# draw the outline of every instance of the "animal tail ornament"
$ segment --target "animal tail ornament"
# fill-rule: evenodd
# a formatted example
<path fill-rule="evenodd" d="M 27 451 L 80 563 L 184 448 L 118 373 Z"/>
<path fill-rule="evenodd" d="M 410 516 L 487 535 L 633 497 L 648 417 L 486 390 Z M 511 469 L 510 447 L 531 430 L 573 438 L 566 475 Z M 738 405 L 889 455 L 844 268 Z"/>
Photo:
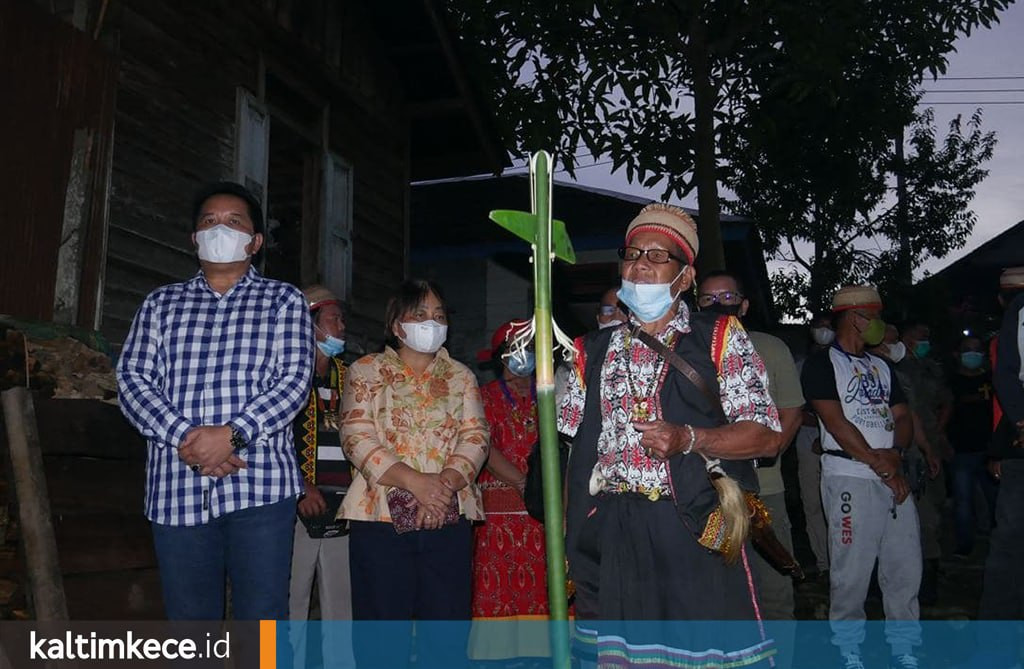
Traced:
<path fill-rule="evenodd" d="M 716 529 L 714 543 L 718 544 L 717 548 L 722 554 L 727 563 L 733 564 L 740 555 L 743 546 L 749 534 L 751 526 L 751 510 L 747 497 L 736 480 L 728 476 L 722 467 L 719 459 L 710 459 L 705 456 L 705 468 L 719 498 L 719 508 L 720 518 L 716 519 L 713 513 L 704 534 L 708 535 L 708 529 Z"/>

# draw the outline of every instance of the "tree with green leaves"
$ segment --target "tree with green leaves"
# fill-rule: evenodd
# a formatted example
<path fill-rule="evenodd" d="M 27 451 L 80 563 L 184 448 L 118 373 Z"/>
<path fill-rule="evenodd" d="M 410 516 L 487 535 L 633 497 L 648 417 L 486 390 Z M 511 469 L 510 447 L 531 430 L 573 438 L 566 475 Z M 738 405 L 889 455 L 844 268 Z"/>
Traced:
<path fill-rule="evenodd" d="M 858 182 L 888 149 L 894 135 L 913 119 L 914 89 L 926 73 L 942 73 L 956 38 L 978 26 L 989 27 L 1012 0 L 787 0 L 445 0 L 465 48 L 485 65 L 475 72 L 485 89 L 494 93 L 497 116 L 513 149 L 521 157 L 538 148 L 549 148 L 572 176 L 581 150 L 598 160 L 607 156 L 615 169 L 623 168 L 629 180 L 648 187 L 663 186 L 665 198 L 698 194 L 703 270 L 724 266 L 719 227 L 720 183 L 739 183 L 734 152 L 744 150 L 741 160 L 749 161 L 759 142 L 750 133 L 752 128 L 771 133 L 771 120 L 764 110 L 815 97 L 833 104 L 797 106 L 809 115 L 800 122 L 820 129 L 813 137 L 825 137 L 831 154 L 850 154 L 833 185 L 841 189 Z M 847 211 L 869 211 L 885 193 L 866 193 L 860 187 L 839 195 Z M 837 127 L 827 115 L 838 105 L 849 106 L 851 127 Z M 827 163 L 814 157 L 804 166 Z M 813 144 L 801 156 L 814 154 Z"/>
<path fill-rule="evenodd" d="M 965 243 L 977 219 L 969 207 L 977 186 L 988 174 L 982 165 L 991 158 L 996 142 L 994 133 L 982 131 L 981 111 L 975 112 L 965 124 L 960 115 L 952 120 L 944 138 L 939 138 L 932 110 L 921 112 L 911 124 L 906 158 L 894 141 L 880 141 L 872 148 L 864 144 L 854 152 L 852 140 L 836 141 L 844 130 L 857 127 L 856 122 L 837 110 L 824 127 L 809 127 L 799 112 L 791 118 L 778 108 L 769 121 L 780 133 L 752 132 L 756 140 L 736 146 L 731 186 L 737 197 L 731 208 L 758 221 L 767 252 L 780 259 L 793 262 L 794 266 L 776 271 L 772 278 L 777 307 L 783 314 L 796 318 L 825 309 L 830 295 L 842 284 L 865 282 L 879 285 L 893 309 L 905 312 L 911 283 L 910 272 L 929 257 L 942 258 Z"/>

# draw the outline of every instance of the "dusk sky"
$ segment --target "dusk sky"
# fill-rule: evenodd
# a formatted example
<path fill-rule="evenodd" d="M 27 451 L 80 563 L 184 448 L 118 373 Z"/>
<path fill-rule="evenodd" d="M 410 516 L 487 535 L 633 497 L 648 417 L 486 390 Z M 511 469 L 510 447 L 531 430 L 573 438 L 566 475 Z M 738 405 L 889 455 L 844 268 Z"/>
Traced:
<path fill-rule="evenodd" d="M 968 118 L 978 106 L 984 109 L 983 129 L 996 131 L 998 142 L 994 156 L 986 165 L 990 172 L 989 176 L 979 187 L 973 205 L 979 221 L 966 247 L 941 260 L 930 259 L 919 271 L 935 272 L 960 256 L 1024 219 L 1024 49 L 1021 45 L 1024 32 L 1024 6 L 1016 4 L 1003 13 L 999 24 L 990 30 L 982 29 L 957 41 L 957 52 L 950 54 L 948 72 L 937 81 L 927 80 L 924 85 L 926 103 L 952 102 L 956 104 L 934 104 L 936 123 L 942 137 L 950 120 L 959 113 Z M 660 199 L 661 191 L 628 184 L 623 170 L 615 174 L 609 174 L 609 165 L 600 164 L 576 171 L 581 184 Z M 695 193 L 682 203 L 696 208 Z M 555 175 L 557 181 L 569 181 L 563 171 Z M 991 104 L 995 102 L 1016 102 L 1016 104 Z M 1007 92 L 973 92 L 978 90 Z M 950 91 L 972 91 L 956 93 Z"/>

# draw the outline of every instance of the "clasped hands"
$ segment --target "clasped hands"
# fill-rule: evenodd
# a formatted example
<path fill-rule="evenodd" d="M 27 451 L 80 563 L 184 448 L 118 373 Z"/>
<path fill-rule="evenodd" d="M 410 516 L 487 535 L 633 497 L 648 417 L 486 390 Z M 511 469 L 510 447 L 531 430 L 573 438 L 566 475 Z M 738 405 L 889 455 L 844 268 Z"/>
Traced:
<path fill-rule="evenodd" d="M 440 473 L 417 473 L 408 489 L 415 497 L 418 503 L 417 520 L 417 528 L 428 530 L 441 528 L 458 489 L 456 473 L 452 470 L 447 469 Z"/>
<path fill-rule="evenodd" d="M 910 486 L 903 475 L 902 460 L 902 455 L 896 448 L 890 449 L 880 449 L 872 450 L 873 458 L 868 464 L 872 469 L 892 491 L 896 504 L 902 504 L 910 492 Z"/>
<path fill-rule="evenodd" d="M 247 463 L 235 454 L 231 441 L 231 427 L 226 426 L 201 426 L 193 428 L 188 432 L 178 449 L 178 457 L 197 474 L 222 478 L 247 467 Z"/>

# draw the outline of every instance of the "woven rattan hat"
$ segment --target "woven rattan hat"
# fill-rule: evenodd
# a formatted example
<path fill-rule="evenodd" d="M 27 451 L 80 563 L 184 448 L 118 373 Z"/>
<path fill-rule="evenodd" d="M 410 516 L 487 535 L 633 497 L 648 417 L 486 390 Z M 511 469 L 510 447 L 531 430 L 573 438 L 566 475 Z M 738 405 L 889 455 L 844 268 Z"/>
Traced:
<path fill-rule="evenodd" d="M 329 304 L 336 304 L 340 306 L 340 300 L 328 289 L 324 285 L 314 284 L 303 289 L 303 293 L 309 306 L 310 312 Z"/>
<path fill-rule="evenodd" d="M 691 266 L 697 255 L 699 248 L 699 240 L 696 225 L 691 216 L 679 207 L 660 203 L 654 203 L 644 207 L 628 226 L 624 240 L 627 245 L 635 235 L 645 231 L 656 232 L 667 236 L 682 249 Z"/>
<path fill-rule="evenodd" d="M 1001 274 L 999 281 L 999 286 L 1001 290 L 1017 290 L 1024 289 L 1024 267 L 1014 267 L 1005 269 Z"/>
<path fill-rule="evenodd" d="M 881 309 L 883 305 L 881 298 L 875 287 L 868 285 L 854 285 L 842 287 L 834 296 L 832 303 L 832 312 L 838 312 L 854 308 L 872 308 Z"/>

